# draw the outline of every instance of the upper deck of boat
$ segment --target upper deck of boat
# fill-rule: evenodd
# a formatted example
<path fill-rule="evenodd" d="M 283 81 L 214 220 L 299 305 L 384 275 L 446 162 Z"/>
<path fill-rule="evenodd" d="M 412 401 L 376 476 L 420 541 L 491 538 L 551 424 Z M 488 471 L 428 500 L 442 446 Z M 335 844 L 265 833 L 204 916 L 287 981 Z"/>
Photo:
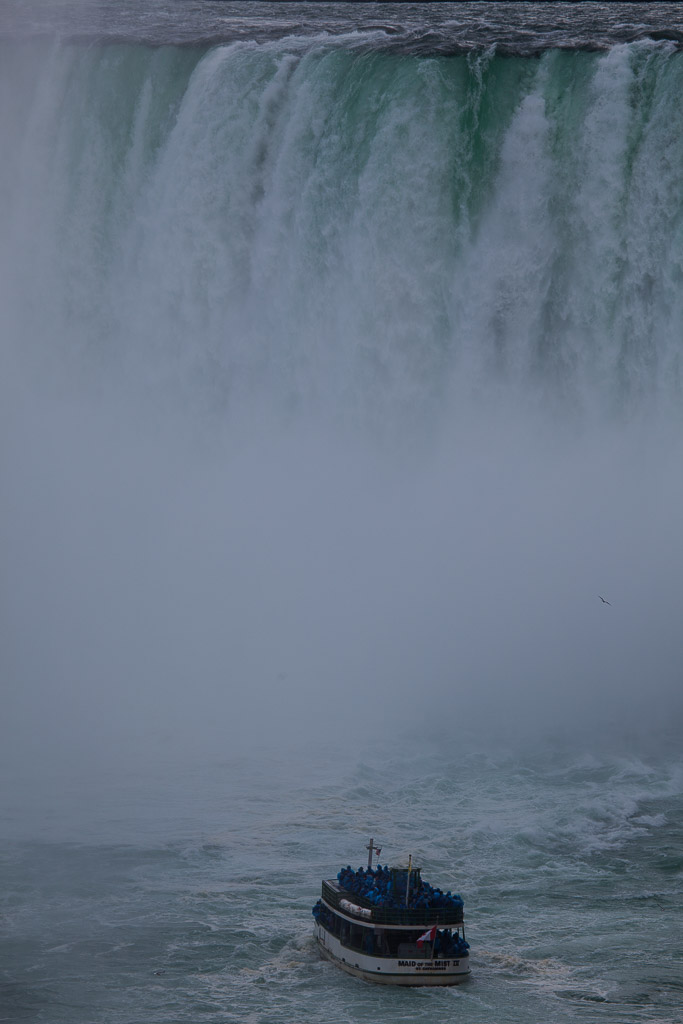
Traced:
<path fill-rule="evenodd" d="M 376 924 L 419 927 L 437 925 L 442 927 L 462 925 L 464 916 L 462 905 L 435 908 L 421 907 L 397 907 L 377 906 L 359 894 L 345 890 L 335 878 L 322 881 L 322 898 L 331 908 L 345 912 L 340 905 L 341 899 L 371 912 L 359 916 L 359 923 L 363 921 Z"/>

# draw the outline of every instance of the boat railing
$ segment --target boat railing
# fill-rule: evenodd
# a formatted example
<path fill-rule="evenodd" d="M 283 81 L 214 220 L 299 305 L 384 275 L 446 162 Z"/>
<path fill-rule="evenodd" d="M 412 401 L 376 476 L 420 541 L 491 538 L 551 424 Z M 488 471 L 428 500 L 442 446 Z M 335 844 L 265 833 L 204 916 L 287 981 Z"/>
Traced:
<path fill-rule="evenodd" d="M 430 909 L 426 908 L 411 908 L 379 907 L 374 905 L 364 897 L 354 893 L 350 893 L 340 887 L 337 882 L 331 880 L 322 882 L 322 897 L 335 910 L 345 911 L 339 906 L 342 899 L 371 912 L 371 921 L 376 924 L 393 925 L 414 925 L 415 927 L 433 925 L 443 926 L 452 925 L 461 925 L 463 921 L 463 908 L 459 906 L 446 907 Z"/>

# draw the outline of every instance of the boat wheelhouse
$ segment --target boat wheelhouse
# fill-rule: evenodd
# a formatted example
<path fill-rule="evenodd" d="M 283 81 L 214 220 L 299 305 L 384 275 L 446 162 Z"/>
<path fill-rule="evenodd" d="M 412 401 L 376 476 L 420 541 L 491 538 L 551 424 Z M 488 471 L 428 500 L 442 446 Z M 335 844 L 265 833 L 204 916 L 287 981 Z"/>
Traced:
<path fill-rule="evenodd" d="M 421 870 L 409 863 L 408 867 L 372 867 L 372 852 L 378 850 L 370 839 L 368 869 L 343 868 L 335 879 L 323 880 L 321 897 L 312 910 L 315 921 L 315 936 L 323 955 L 348 973 L 376 983 L 399 985 L 455 985 L 469 977 L 469 945 L 465 939 L 463 901 L 459 895 L 435 889 L 421 879 Z"/>

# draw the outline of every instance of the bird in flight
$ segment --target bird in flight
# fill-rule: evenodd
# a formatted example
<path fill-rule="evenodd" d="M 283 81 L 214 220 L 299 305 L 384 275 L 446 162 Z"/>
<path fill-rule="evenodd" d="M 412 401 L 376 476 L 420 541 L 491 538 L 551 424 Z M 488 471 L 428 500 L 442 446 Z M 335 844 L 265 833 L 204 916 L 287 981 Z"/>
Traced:
<path fill-rule="evenodd" d="M 611 606 L 611 603 L 604 598 L 600 595 L 598 595 L 601 601 L 606 604 Z"/>

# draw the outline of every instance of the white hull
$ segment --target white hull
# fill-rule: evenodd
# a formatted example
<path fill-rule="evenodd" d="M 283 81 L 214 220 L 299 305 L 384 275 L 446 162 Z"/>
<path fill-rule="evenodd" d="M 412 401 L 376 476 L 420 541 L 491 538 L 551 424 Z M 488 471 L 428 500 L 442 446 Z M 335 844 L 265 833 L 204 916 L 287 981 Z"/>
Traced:
<path fill-rule="evenodd" d="M 426 959 L 406 960 L 371 956 L 348 948 L 326 930 L 321 924 L 317 923 L 315 927 L 315 936 L 324 956 L 350 974 L 374 983 L 409 986 L 448 985 L 458 984 L 466 980 L 470 973 L 468 956 L 457 959 Z"/>

